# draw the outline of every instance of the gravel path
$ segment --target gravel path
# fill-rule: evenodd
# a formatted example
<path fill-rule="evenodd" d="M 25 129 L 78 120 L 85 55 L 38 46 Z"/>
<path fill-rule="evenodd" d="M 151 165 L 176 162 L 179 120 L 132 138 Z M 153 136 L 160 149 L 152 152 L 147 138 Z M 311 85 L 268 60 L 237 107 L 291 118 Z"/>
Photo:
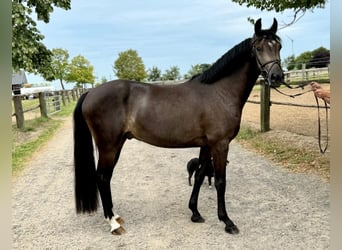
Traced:
<path fill-rule="evenodd" d="M 134 140 L 126 142 L 111 183 L 115 209 L 125 221 L 124 227 L 127 233 L 122 236 L 112 236 L 109 232 L 109 225 L 104 222 L 102 208 L 92 215 L 76 215 L 75 210 L 73 187 L 72 142 L 72 120 L 68 119 L 50 142 L 38 151 L 20 175 L 13 179 L 12 195 L 13 227 L 13 249 L 198 249 L 329 249 L 329 204 L 329 184 L 324 182 L 317 175 L 293 174 L 269 161 L 240 147 L 237 143 L 232 142 L 229 157 L 230 163 L 228 168 L 226 202 L 230 217 L 240 229 L 240 234 L 232 236 L 224 232 L 224 223 L 218 221 L 216 211 L 216 188 L 209 189 L 206 179 L 201 191 L 199 201 L 199 210 L 207 222 L 200 224 L 195 224 L 190 221 L 191 212 L 187 207 L 191 189 L 187 183 L 186 162 L 198 154 L 199 149 L 165 149 L 154 147 Z"/>

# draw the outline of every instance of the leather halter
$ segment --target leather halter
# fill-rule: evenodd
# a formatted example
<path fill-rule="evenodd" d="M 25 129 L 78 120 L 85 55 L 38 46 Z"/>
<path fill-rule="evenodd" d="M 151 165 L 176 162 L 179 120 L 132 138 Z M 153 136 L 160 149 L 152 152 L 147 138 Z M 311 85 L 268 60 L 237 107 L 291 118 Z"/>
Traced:
<path fill-rule="evenodd" d="M 269 73 L 274 66 L 277 65 L 281 68 L 280 60 L 279 59 L 271 60 L 265 63 L 261 63 L 260 59 L 259 58 L 256 54 L 255 51 L 256 49 L 254 43 L 258 40 L 254 40 L 252 43 L 253 48 L 252 53 L 253 56 L 255 56 L 257 63 L 261 72 L 260 73 L 269 85 L 271 86 L 271 82 L 269 80 Z M 270 63 L 271 65 L 268 70 L 267 70 L 266 66 L 269 65 Z"/>
<path fill-rule="evenodd" d="M 257 55 L 255 55 L 257 62 L 261 71 L 261 74 L 264 78 L 268 84 L 269 85 L 271 86 L 271 84 L 269 80 L 269 73 L 275 65 L 278 65 L 280 69 L 281 67 L 280 62 L 281 61 L 277 59 L 269 61 L 263 64 L 260 61 L 260 60 Z M 271 65 L 267 71 L 266 65 L 269 65 L 267 64 L 271 64 Z"/>

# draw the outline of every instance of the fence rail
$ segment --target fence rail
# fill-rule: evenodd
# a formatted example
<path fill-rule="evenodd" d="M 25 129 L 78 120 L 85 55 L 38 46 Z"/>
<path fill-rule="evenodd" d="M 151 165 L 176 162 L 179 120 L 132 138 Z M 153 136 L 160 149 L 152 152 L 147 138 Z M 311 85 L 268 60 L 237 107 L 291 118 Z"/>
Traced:
<path fill-rule="evenodd" d="M 17 95 L 13 96 L 14 108 L 14 112 L 12 116 L 16 117 L 17 128 L 23 129 L 25 125 L 24 113 L 30 111 L 40 108 L 41 117 L 48 117 L 48 115 L 58 112 L 65 106 L 67 102 L 70 102 L 71 98 L 75 101 L 82 93 L 86 91 L 85 89 L 74 89 L 70 90 L 47 92 L 43 92 L 39 93 L 39 104 L 23 111 L 22 100 L 26 97 L 23 95 Z M 309 108 L 317 108 L 317 105 L 308 105 L 270 101 L 270 88 L 261 83 L 261 101 L 256 101 L 248 100 L 247 102 L 258 104 L 260 104 L 260 117 L 261 131 L 264 132 L 269 130 L 270 118 L 270 105 L 282 105 L 295 106 Z M 329 67 L 321 68 L 296 70 L 285 72 L 285 80 L 289 83 L 296 83 L 305 81 L 320 80 L 328 82 L 330 81 L 329 74 Z M 162 85 L 169 84 L 179 84 L 184 82 L 187 80 L 178 80 L 176 81 L 161 81 L 149 82 L 152 84 Z M 259 78 L 258 82 L 262 82 L 262 78 Z M 325 107 L 319 106 L 320 109 Z"/>
<path fill-rule="evenodd" d="M 293 106 L 299 107 L 314 108 L 325 108 L 325 106 L 310 105 L 300 104 L 285 102 L 270 101 L 270 105 L 276 104 L 275 105 Z M 249 103 L 258 104 L 262 104 L 261 103 L 260 101 L 248 100 L 246 101 Z M 330 106 L 326 107 L 329 109 L 330 109 Z"/>
<path fill-rule="evenodd" d="M 86 89 L 74 89 L 72 90 L 52 91 L 40 92 L 35 94 L 35 96 L 38 96 L 38 104 L 34 104 L 34 106 L 24 109 L 23 108 L 23 101 L 28 97 L 25 95 L 14 95 L 12 99 L 13 100 L 14 112 L 11 116 L 15 116 L 16 125 L 18 129 L 25 129 L 25 120 L 24 113 L 40 109 L 40 117 L 47 117 L 50 115 L 60 111 L 62 108 L 64 106 L 72 100 L 75 101 L 79 98 L 80 95 L 86 91 Z"/>

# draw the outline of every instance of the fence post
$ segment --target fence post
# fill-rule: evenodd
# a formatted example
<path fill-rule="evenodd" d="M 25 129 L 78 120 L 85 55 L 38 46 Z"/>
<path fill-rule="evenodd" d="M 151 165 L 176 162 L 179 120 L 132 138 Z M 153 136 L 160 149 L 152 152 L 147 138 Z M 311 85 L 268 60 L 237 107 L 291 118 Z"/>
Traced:
<path fill-rule="evenodd" d="M 70 103 L 70 91 L 68 90 L 66 90 L 66 95 L 68 103 Z"/>
<path fill-rule="evenodd" d="M 80 96 L 78 92 L 78 89 L 76 87 L 75 91 L 76 97 L 76 101 L 79 97 L 80 99 Z"/>
<path fill-rule="evenodd" d="M 25 125 L 24 124 L 24 114 L 22 104 L 22 97 L 20 95 L 17 95 L 13 96 L 14 107 L 15 111 L 16 121 L 17 128 L 22 129 L 24 129 Z"/>
<path fill-rule="evenodd" d="M 71 92 L 73 101 L 76 101 L 75 89 L 72 89 Z"/>
<path fill-rule="evenodd" d="M 307 77 L 306 70 L 306 65 L 304 62 L 302 65 L 302 81 L 308 80 L 307 79 L 307 78 L 306 75 Z"/>
<path fill-rule="evenodd" d="M 60 91 L 60 96 L 61 94 L 63 106 L 67 105 L 66 104 L 65 99 L 65 93 L 62 89 L 62 91 Z"/>
<path fill-rule="evenodd" d="M 270 130 L 270 86 L 264 82 L 265 83 L 261 83 L 260 96 L 260 118 L 261 128 L 261 132 L 266 132 Z"/>
<path fill-rule="evenodd" d="M 47 118 L 48 117 L 47 112 L 47 107 L 46 103 L 45 94 L 44 92 L 40 92 L 39 95 L 39 105 L 40 109 L 41 117 Z"/>

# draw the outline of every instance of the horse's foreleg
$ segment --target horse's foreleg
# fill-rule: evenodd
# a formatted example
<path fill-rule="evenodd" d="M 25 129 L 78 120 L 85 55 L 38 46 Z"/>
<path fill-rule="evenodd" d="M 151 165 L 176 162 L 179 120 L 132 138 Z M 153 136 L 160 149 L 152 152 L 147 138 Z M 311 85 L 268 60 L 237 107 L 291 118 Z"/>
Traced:
<path fill-rule="evenodd" d="M 228 151 L 228 147 L 229 147 L 228 143 L 223 142 L 218 144 L 212 148 L 212 152 L 214 164 L 215 178 L 215 185 L 217 192 L 218 214 L 218 218 L 225 223 L 226 227 L 225 226 L 225 231 L 231 234 L 238 234 L 239 230 L 236 225 L 232 222 L 228 216 L 225 205 L 225 201 L 226 179 L 226 168 Z"/>
<path fill-rule="evenodd" d="M 191 220 L 194 222 L 204 222 L 203 218 L 200 214 L 198 210 L 198 200 L 199 192 L 205 176 L 206 167 L 209 163 L 211 157 L 209 148 L 207 147 L 201 147 L 199 158 L 201 166 L 196 172 L 195 175 L 195 180 L 192 193 L 189 202 L 189 208 L 192 212 L 192 215 Z"/>

